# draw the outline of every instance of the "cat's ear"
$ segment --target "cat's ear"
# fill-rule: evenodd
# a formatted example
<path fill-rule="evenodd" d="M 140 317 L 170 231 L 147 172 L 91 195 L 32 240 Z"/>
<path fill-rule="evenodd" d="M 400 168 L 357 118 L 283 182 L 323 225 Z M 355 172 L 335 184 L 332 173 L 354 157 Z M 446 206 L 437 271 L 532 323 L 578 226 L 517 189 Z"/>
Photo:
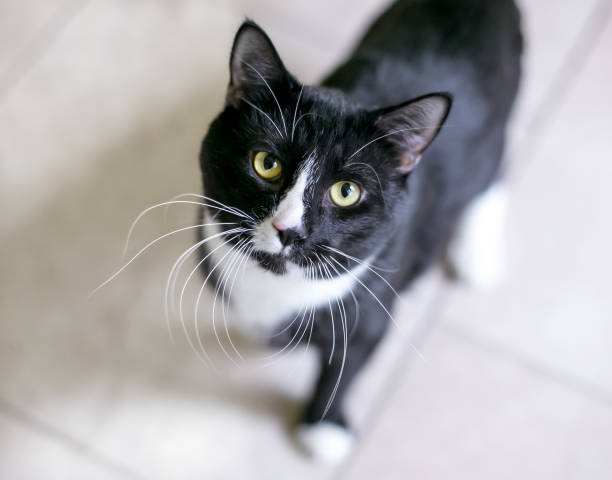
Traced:
<path fill-rule="evenodd" d="M 445 93 L 437 93 L 424 96 L 394 107 L 384 109 L 376 112 L 377 117 L 376 125 L 384 134 L 386 139 L 395 146 L 399 162 L 398 168 L 401 173 L 410 173 L 419 162 L 424 151 L 434 139 L 441 128 L 449 113 L 453 97 Z"/>
<path fill-rule="evenodd" d="M 264 31 L 254 22 L 247 20 L 240 27 L 235 37 L 230 58 L 230 82 L 227 94 L 227 102 L 236 106 L 248 90 L 274 84 L 288 80 L 289 75 L 271 41 Z"/>

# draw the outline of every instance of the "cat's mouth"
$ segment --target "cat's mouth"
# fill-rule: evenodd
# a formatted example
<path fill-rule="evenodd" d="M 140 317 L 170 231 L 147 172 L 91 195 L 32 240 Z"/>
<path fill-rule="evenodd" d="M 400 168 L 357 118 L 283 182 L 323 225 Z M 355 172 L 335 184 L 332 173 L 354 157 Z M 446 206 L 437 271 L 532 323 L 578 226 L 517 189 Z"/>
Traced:
<path fill-rule="evenodd" d="M 287 264 L 289 257 L 285 255 L 281 254 L 274 254 L 258 250 L 252 253 L 252 257 L 258 262 L 261 267 L 278 275 L 284 275 L 287 271 Z"/>
<path fill-rule="evenodd" d="M 297 250 L 294 246 L 282 248 L 280 252 L 274 253 L 261 250 L 256 250 L 251 253 L 251 257 L 258 262 L 261 267 L 278 275 L 286 274 L 291 267 L 306 268 L 308 264 L 306 257 L 302 252 Z"/>

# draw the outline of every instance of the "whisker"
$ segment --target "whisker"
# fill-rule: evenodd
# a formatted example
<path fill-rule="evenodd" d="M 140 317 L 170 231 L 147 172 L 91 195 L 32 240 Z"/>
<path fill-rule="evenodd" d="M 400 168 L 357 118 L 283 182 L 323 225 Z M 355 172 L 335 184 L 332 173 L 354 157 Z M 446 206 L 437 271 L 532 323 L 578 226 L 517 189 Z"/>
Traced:
<path fill-rule="evenodd" d="M 258 107 L 251 102 L 244 98 L 240 99 L 249 105 L 262 114 L 271 122 L 278 132 L 280 136 L 280 137 L 284 137 L 281 131 L 274 121 L 268 114 Z"/>
<path fill-rule="evenodd" d="M 206 285 L 208 281 L 216 269 L 233 250 L 233 246 L 217 263 L 212 269 L 210 269 L 199 290 L 194 308 L 194 325 L 196 332 L 196 336 L 199 345 L 203 352 L 205 349 L 201 337 L 199 333 L 199 313 L 199 307 L 202 295 Z M 204 260 L 213 253 L 220 248 L 224 246 L 227 242 L 227 241 L 218 246 L 207 255 Z M 230 241 L 236 238 L 238 235 L 229 240 Z M 214 325 L 214 315 L 213 317 L 213 327 Z M 240 366 L 236 364 L 239 368 Z"/>
<path fill-rule="evenodd" d="M 313 303 L 312 302 L 309 317 L 310 327 L 310 331 L 308 340 L 305 351 L 308 352 L 312 336 L 313 329 L 314 325 L 315 315 L 315 304 Z"/>
<path fill-rule="evenodd" d="M 308 116 L 316 116 L 318 115 L 313 112 L 309 112 L 302 114 L 294 124 L 294 129 L 298 127 L 297 126 L 302 119 Z"/>
<path fill-rule="evenodd" d="M 203 244 L 204 240 L 202 240 L 191 246 L 180 255 L 173 265 L 168 276 L 164 292 L 164 311 L 166 323 L 171 340 L 174 344 L 174 338 L 171 327 L 170 320 L 169 293 L 171 283 L 172 281 L 174 286 L 176 278 L 174 274 L 176 270 L 178 277 L 178 273 L 184 262 L 197 248 Z"/>
<path fill-rule="evenodd" d="M 238 257 L 237 264 L 235 264 L 233 280 L 230 286 L 230 290 L 228 295 L 225 294 L 228 281 L 231 276 L 231 271 L 228 275 L 223 287 L 222 294 L 222 310 L 225 332 L 231 347 L 241 360 L 245 360 L 234 344 L 230 334 L 227 318 L 229 311 L 232 290 L 236 279 L 241 267 L 245 264 L 245 262 L 248 258 L 248 253 L 244 253 L 252 250 L 252 240 L 248 239 L 247 240 L 238 252 L 237 259 Z M 214 315 L 213 317 L 213 323 L 214 321 Z"/>
<path fill-rule="evenodd" d="M 218 200 L 208 196 L 196 193 L 185 193 L 174 196 L 171 200 L 172 201 L 187 197 L 192 197 L 199 198 L 206 201 L 213 202 L 222 207 L 238 215 L 254 221 L 255 219 L 242 210 L 236 207 L 228 205 Z"/>
<path fill-rule="evenodd" d="M 227 306 L 226 313 L 229 313 L 230 302 L 233 289 L 240 271 L 250 257 L 252 253 L 255 248 L 253 245 L 253 241 L 249 240 L 247 243 L 247 247 L 242 255 L 243 256 L 234 275 L 230 288 L 228 296 L 228 301 Z"/>
<path fill-rule="evenodd" d="M 359 322 L 360 317 L 360 313 L 359 304 L 355 295 L 352 288 L 349 292 L 350 293 L 353 299 L 355 306 L 356 313 L 355 316 L 355 321 L 353 325 L 353 327 L 349 333 L 349 340 L 350 340 L 357 329 Z"/>
<path fill-rule="evenodd" d="M 369 264 L 338 250 L 331 247 L 324 247 L 349 259 L 365 267 L 383 281 L 391 290 L 397 298 L 401 297 L 391 284 L 381 275 L 370 267 Z"/>
<path fill-rule="evenodd" d="M 115 278 L 122 272 L 137 258 L 145 251 L 153 245 L 165 238 L 177 233 L 191 229 L 204 227 L 206 226 L 219 225 L 217 224 L 199 224 L 180 228 L 160 236 L 154 240 L 150 242 L 144 247 L 125 264 L 114 274 L 93 290 L 87 297 L 90 298 L 99 290 Z"/>
<path fill-rule="evenodd" d="M 255 71 L 255 72 L 262 80 L 272 95 L 275 102 L 278 108 L 286 135 L 288 134 L 286 125 L 282 109 L 278 100 L 272 89 L 267 81 L 255 67 L 251 65 L 246 61 L 242 60 L 242 62 Z"/>
<path fill-rule="evenodd" d="M 315 304 L 313 301 L 310 306 L 309 318 L 307 324 L 310 323 L 310 330 L 308 340 L 306 346 L 305 352 L 307 353 L 309 349 L 310 343 L 312 338 L 313 328 L 314 326 Z M 311 271 L 310 267 L 307 267 L 306 274 L 307 280 L 313 280 L 311 276 Z"/>
<path fill-rule="evenodd" d="M 271 339 L 279 336 L 288 330 L 289 330 L 292 325 L 296 322 L 300 315 L 302 311 L 301 309 L 300 309 L 292 321 L 287 324 L 283 329 L 276 333 L 267 337 L 267 338 Z"/>
<path fill-rule="evenodd" d="M 349 160 L 360 152 L 368 146 L 379 140 L 395 134 L 407 131 L 417 130 L 421 130 L 436 129 L 440 128 L 438 125 L 433 127 L 416 127 L 401 129 L 382 135 L 370 141 L 361 147 L 350 156 L 348 158 Z"/>
<path fill-rule="evenodd" d="M 329 358 L 328 364 L 331 364 L 335 347 L 335 339 L 336 339 L 334 319 L 333 314 L 333 310 L 331 305 L 331 301 L 328 299 L 329 308 L 331 317 L 332 335 L 332 347 Z M 315 251 L 315 255 L 319 261 L 318 267 L 322 280 L 324 277 L 323 272 L 321 267 L 323 266 L 321 259 Z M 329 279 L 331 280 L 331 276 Z"/>
<path fill-rule="evenodd" d="M 219 293 L 226 283 L 230 273 L 237 259 L 240 259 L 239 255 L 240 251 L 248 241 L 247 239 L 241 239 L 236 245 L 232 247 L 228 253 L 231 255 L 228 261 L 223 268 L 221 273 L 218 279 L 212 308 L 212 325 L 214 334 L 218 344 L 225 355 L 229 360 L 237 366 L 240 366 L 227 351 L 223 345 L 217 331 L 215 321 L 216 317 L 215 313 L 217 300 Z M 221 307 L 222 312 L 224 311 L 223 298 L 223 293 L 221 299 L 222 304 Z M 233 343 L 228 331 L 228 337 L 233 346 Z M 220 264 L 225 256 L 219 261 Z M 238 353 L 239 356 L 242 360 L 242 356 Z"/>
<path fill-rule="evenodd" d="M 360 308 L 355 294 L 352 288 L 349 289 L 349 293 L 352 297 L 354 302 L 355 308 L 355 320 L 353 326 L 350 331 L 348 335 L 348 340 L 350 340 L 357 329 L 359 323 L 360 317 Z M 341 274 L 334 265 L 327 261 L 328 265 L 334 270 L 337 275 Z M 345 318 L 347 318 L 346 315 L 345 313 Z"/>
<path fill-rule="evenodd" d="M 286 345 L 280 350 L 270 355 L 267 355 L 259 358 L 260 361 L 265 360 L 271 360 L 279 356 L 289 348 L 292 346 L 293 342 L 298 336 L 304 321 L 307 309 L 308 308 L 304 307 L 304 311 L 301 317 L 300 323 L 297 328 L 296 332 Z M 268 362 L 262 365 L 264 368 L 272 365 L 276 362 Z M 287 353 L 291 353 L 297 344 L 296 345 Z M 303 312 L 301 308 L 299 312 Z"/>
<path fill-rule="evenodd" d="M 183 299 L 185 291 L 190 280 L 203 263 L 217 250 L 234 239 L 239 236 L 240 232 L 238 232 L 230 238 L 226 240 L 209 252 L 205 257 L 200 260 L 196 266 L 191 272 L 187 278 L 180 293 L 179 306 L 179 319 L 183 330 L 190 346 L 198 358 L 204 358 L 209 365 L 214 365 L 205 349 L 202 346 L 202 353 L 205 357 L 202 357 L 199 351 L 195 347 L 192 341 L 184 320 L 183 309 Z M 196 337 L 199 339 L 197 328 L 196 329 Z"/>
<path fill-rule="evenodd" d="M 152 210 L 164 206 L 180 204 L 207 206 L 207 207 L 225 211 L 228 213 L 236 215 L 241 216 L 234 212 L 218 206 L 206 204 L 201 202 L 190 201 L 184 200 L 173 200 L 156 204 L 147 208 L 140 213 L 132 223 L 129 230 L 124 247 L 123 252 L 124 257 L 127 252 L 130 239 L 136 226 L 142 217 Z M 235 222 L 231 223 L 225 223 L 225 225 L 230 224 L 235 224 Z"/>
<path fill-rule="evenodd" d="M 375 168 L 371 165 L 364 162 L 351 162 L 353 163 L 346 164 L 345 167 L 348 167 L 354 165 L 360 165 L 364 166 L 368 168 L 372 171 L 376 178 L 378 183 L 381 195 L 385 209 L 387 212 L 389 211 L 387 203 L 384 194 L 384 190 L 379 176 Z"/>
<path fill-rule="evenodd" d="M 293 124 L 292 128 L 291 141 L 293 142 L 295 130 L 296 122 L 296 117 L 301 97 L 303 92 L 304 86 L 302 85 L 296 104 L 295 111 L 294 109 Z"/>
<path fill-rule="evenodd" d="M 387 308 L 373 292 L 370 288 L 365 285 L 360 279 L 349 270 L 345 268 L 342 264 L 332 257 L 326 257 L 335 263 L 339 266 L 350 275 L 372 296 L 385 312 L 389 318 L 398 330 L 402 335 L 408 342 L 410 346 L 421 359 L 425 362 L 425 359 L 421 353 L 408 339 L 400 325 L 396 321 Z"/>
<path fill-rule="evenodd" d="M 347 336 L 346 313 L 342 299 L 336 298 L 342 330 L 343 338 L 343 350 L 341 364 L 337 379 L 329 398 L 321 418 L 321 422 L 325 417 L 330 408 L 337 393 L 341 380 L 346 360 L 347 350 Z M 329 279 L 332 280 L 331 272 L 323 265 Z M 330 359 L 330 365 L 331 363 L 331 357 Z M 323 257 L 325 259 L 324 254 Z"/>
<path fill-rule="evenodd" d="M 211 240 L 220 236 L 236 233 L 242 233 L 249 230 L 242 227 L 236 227 L 236 228 L 214 234 L 198 242 L 181 255 L 173 267 L 176 271 L 173 277 L 171 269 L 165 292 L 166 295 L 165 310 L 168 315 L 168 298 L 169 300 L 170 307 L 169 309 L 172 313 L 176 313 L 176 304 L 175 300 L 176 294 L 176 280 L 177 282 L 179 272 L 189 255 L 199 247 Z M 169 285 L 171 277 L 172 278 L 171 285 Z M 168 292 L 168 287 L 170 288 Z M 184 256 L 184 258 L 180 258 Z"/>
<path fill-rule="evenodd" d="M 376 270 L 387 273 L 394 273 L 398 272 L 398 268 L 390 269 L 384 268 L 373 264 L 366 260 L 355 257 L 348 254 L 342 251 L 328 245 L 322 245 L 322 247 L 332 251 L 341 255 L 343 255 L 349 259 L 366 264 L 370 267 Z"/>

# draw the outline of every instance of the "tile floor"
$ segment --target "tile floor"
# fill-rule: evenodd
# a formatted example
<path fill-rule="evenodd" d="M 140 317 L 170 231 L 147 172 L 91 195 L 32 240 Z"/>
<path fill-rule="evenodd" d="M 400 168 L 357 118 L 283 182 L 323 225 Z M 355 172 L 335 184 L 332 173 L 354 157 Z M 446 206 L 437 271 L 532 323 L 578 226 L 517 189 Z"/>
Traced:
<path fill-rule="evenodd" d="M 607 206 L 612 205 L 609 134 L 612 123 L 612 56 L 612 7 L 608 0 L 521 0 L 528 45 L 522 94 L 512 126 L 508 158 L 514 195 L 509 230 L 511 268 L 504 285 L 487 295 L 446 283 L 438 271 L 431 271 L 401 303 L 396 311 L 408 338 L 391 334 L 353 390 L 348 406 L 363 438 L 352 460 L 337 468 L 313 464 L 296 452 L 288 433 L 313 380 L 313 357 L 300 351 L 266 369 L 223 367 L 220 376 L 201 365 L 175 323 L 171 342 L 163 316 L 163 286 L 172 262 L 191 240 L 188 236 L 161 243 L 88 302 L 88 291 L 120 264 L 122 243 L 131 220 L 145 207 L 198 187 L 196 157 L 202 133 L 221 104 L 229 46 L 235 29 L 246 14 L 266 27 L 289 66 L 303 81 L 316 81 L 339 60 L 371 17 L 389 2 L 368 0 L 328 2 L 218 0 L 169 2 L 71 1 L 0 1 L 0 373 L 0 479 L 79 478 L 241 479 L 246 478 L 431 478 L 612 479 L 612 372 L 611 229 Z M 132 248 L 144 244 L 165 228 L 161 211 L 138 226 Z M 190 222 L 193 211 L 169 211 L 168 223 Z M 425 363 L 411 352 L 408 341 L 424 352 Z"/>

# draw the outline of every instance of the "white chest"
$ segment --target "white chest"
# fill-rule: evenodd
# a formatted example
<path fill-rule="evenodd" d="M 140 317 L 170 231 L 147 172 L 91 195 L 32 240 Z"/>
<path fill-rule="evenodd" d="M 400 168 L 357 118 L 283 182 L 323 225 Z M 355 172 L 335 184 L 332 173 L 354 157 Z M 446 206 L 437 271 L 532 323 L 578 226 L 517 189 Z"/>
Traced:
<path fill-rule="evenodd" d="M 335 277 L 330 280 L 313 280 L 306 277 L 305 271 L 293 264 L 289 264 L 287 274 L 278 275 L 264 269 L 256 262 L 249 258 L 243 261 L 237 256 L 233 256 L 228 245 L 223 245 L 222 236 L 209 241 L 207 249 L 210 253 L 211 265 L 216 267 L 217 276 L 223 276 L 224 264 L 232 271 L 226 286 L 227 295 L 231 290 L 230 305 L 230 321 L 232 325 L 250 333 L 259 334 L 269 333 L 284 320 L 291 320 L 290 316 L 294 316 L 305 308 L 328 305 L 328 302 L 344 296 L 355 284 L 355 278 L 362 274 L 366 267 L 360 266 L 349 273 Z M 207 226 L 204 231 L 208 235 L 214 235 L 217 231 Z"/>

